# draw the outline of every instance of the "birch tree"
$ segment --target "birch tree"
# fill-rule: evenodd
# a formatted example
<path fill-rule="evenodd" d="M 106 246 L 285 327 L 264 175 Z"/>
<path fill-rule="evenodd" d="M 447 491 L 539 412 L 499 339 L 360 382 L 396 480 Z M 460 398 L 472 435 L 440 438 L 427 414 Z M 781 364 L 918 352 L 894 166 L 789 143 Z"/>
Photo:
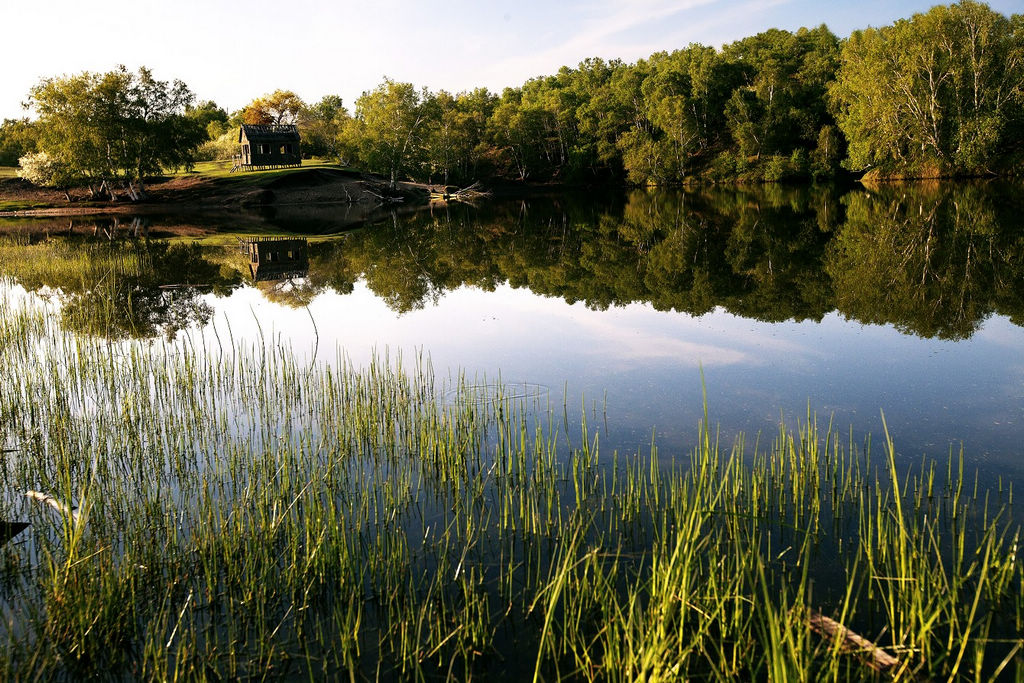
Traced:
<path fill-rule="evenodd" d="M 839 75 L 831 91 L 839 125 L 849 142 L 848 167 L 855 170 L 877 170 L 884 173 L 931 175 L 983 173 L 996 170 L 1021 149 L 1024 102 L 1024 20 L 1018 15 L 1009 19 L 979 3 L 967 1 L 953 5 L 937 7 L 887 27 L 854 32 L 843 48 Z"/>

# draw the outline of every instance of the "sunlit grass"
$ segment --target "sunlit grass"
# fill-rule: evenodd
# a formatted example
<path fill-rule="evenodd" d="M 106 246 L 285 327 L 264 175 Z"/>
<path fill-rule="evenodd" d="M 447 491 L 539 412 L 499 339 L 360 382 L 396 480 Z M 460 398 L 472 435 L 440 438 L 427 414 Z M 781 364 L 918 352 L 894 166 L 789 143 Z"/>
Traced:
<path fill-rule="evenodd" d="M 230 173 L 234 162 L 221 160 L 197 162 L 191 172 L 187 172 L 182 169 L 175 171 L 172 175 L 199 175 L 212 178 L 249 179 L 242 182 L 252 182 L 256 180 L 283 175 L 313 168 L 328 168 L 342 170 L 351 170 L 330 160 L 315 158 L 313 159 L 304 159 L 300 167 L 296 168 L 287 168 L 240 172 Z"/>
<path fill-rule="evenodd" d="M 56 205 L 51 203 L 31 200 L 0 200 L 0 211 L 23 211 L 44 208 L 50 208 Z"/>
<path fill-rule="evenodd" d="M 851 680 L 874 675 L 904 679 L 983 680 L 1021 670 L 1024 593 L 1016 527 L 1005 516 L 1013 488 L 976 492 L 955 453 L 948 461 L 901 465 L 887 436 L 876 449 L 863 449 L 809 418 L 760 447 L 720 444 L 707 416 L 689 454 L 606 453 L 586 421 L 567 427 L 562 410 L 510 395 L 497 383 L 482 400 L 478 384 L 460 377 L 450 386 L 436 379 L 427 360 L 379 357 L 366 368 L 308 363 L 271 340 L 240 341 L 225 323 L 177 342 L 108 342 L 66 335 L 51 311 L 6 289 L 0 304 L 0 441 L 3 450 L 1 515 L 33 522 L 30 534 L 2 550 L 4 634 L 0 670 L 7 679 L 105 676 L 152 679 L 243 678 L 680 680 L 687 679 Z M 869 652 L 849 652 L 844 640 L 815 633 L 808 616 L 820 611 L 882 647 L 899 662 L 884 675 L 869 669 Z M 77 506 L 78 519 L 23 498 L 29 488 Z"/>

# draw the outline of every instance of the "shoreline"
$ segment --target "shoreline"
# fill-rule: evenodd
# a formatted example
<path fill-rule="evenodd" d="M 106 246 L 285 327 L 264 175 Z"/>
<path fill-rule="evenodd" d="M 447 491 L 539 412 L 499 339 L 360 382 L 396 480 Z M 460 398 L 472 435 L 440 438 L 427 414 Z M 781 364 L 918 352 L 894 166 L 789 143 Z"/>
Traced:
<path fill-rule="evenodd" d="M 446 186 L 435 183 L 398 182 L 394 188 L 382 177 L 326 166 L 311 166 L 228 178 L 198 175 L 173 176 L 152 181 L 147 187 L 147 198 L 139 202 L 99 200 L 87 198 L 79 187 L 69 203 L 62 190 L 35 187 L 19 179 L 0 180 L 0 207 L 13 204 L 16 208 L 0 208 L 0 219 L 107 216 L 114 217 L 179 216 L 220 216 L 238 220 L 265 220 L 269 212 L 345 207 L 343 224 L 355 225 L 372 220 L 376 214 L 386 214 L 395 209 L 425 208 L 443 202 L 432 199 L 430 194 L 443 191 Z M 869 175 L 861 178 L 843 177 L 820 183 L 809 180 L 790 180 L 771 182 L 736 179 L 732 181 L 698 181 L 669 185 L 636 185 L 610 180 L 585 183 L 495 181 L 488 185 L 489 194 L 496 199 L 519 199 L 577 192 L 693 189 L 700 186 L 744 188 L 752 186 L 779 185 L 794 187 L 826 186 L 875 188 L 886 185 L 1007 182 L 1020 179 L 1016 176 L 955 177 L 881 177 Z"/>

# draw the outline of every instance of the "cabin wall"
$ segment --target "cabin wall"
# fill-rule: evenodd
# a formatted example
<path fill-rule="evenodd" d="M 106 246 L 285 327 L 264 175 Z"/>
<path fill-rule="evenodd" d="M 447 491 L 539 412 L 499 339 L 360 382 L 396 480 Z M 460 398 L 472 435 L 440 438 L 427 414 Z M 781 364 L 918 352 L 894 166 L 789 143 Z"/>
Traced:
<path fill-rule="evenodd" d="M 301 159 L 298 140 L 263 140 L 256 142 L 243 141 L 243 164 L 257 166 L 290 165 L 297 165 L 301 163 Z"/>

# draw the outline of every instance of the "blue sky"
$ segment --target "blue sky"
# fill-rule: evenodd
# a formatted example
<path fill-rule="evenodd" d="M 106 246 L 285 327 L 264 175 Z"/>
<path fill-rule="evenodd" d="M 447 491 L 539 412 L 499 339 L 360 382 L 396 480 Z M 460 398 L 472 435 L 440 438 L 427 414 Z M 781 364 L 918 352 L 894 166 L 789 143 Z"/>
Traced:
<path fill-rule="evenodd" d="M 377 0 L 327 2 L 323 0 L 251 0 L 245 3 L 216 0 L 93 0 L 37 0 L 33 2 L 3 0 L 0 15 L 7 57 L 0 73 L 0 118 L 25 115 L 20 106 L 31 86 L 44 76 L 108 70 L 121 63 L 133 69 L 145 64 L 161 79 L 182 78 L 201 99 L 213 99 L 229 110 L 238 109 L 253 98 L 276 89 L 291 89 L 310 102 L 328 94 L 340 94 L 350 109 L 359 93 L 377 86 L 384 76 L 437 90 L 457 91 L 484 86 L 496 91 L 589 57 L 618 58 L 631 62 L 660 50 L 672 50 L 694 42 L 717 46 L 774 27 L 792 29 L 825 23 L 841 37 L 867 25 L 880 26 L 937 4 L 926 0 L 825 2 L 810 0 L 521 0 L 517 2 Z M 989 6 L 1005 14 L 1024 12 L 1024 0 L 997 0 Z"/>

